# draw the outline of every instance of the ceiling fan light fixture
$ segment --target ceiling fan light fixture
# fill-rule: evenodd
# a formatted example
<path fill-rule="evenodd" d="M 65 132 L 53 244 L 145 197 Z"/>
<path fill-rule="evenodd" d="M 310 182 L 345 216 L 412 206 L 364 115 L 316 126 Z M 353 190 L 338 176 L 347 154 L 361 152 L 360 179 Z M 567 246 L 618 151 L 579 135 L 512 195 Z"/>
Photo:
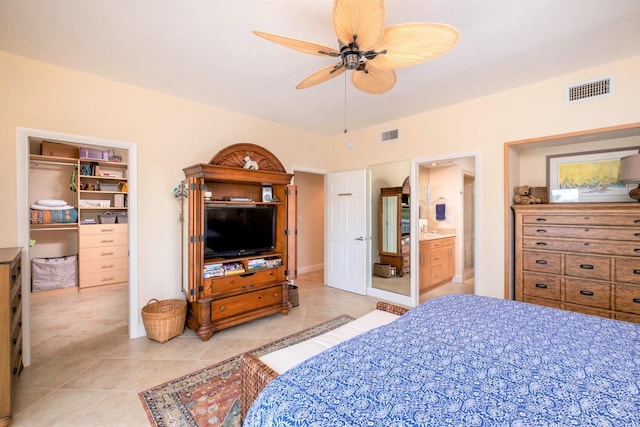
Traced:
<path fill-rule="evenodd" d="M 354 70 L 358 69 L 360 57 L 360 53 L 358 52 L 352 52 L 344 55 L 344 60 L 345 66 L 347 70 Z"/>
<path fill-rule="evenodd" d="M 385 9 L 383 0 L 334 0 L 332 19 L 332 27 L 338 39 L 339 50 L 327 46 L 254 30 L 256 35 L 283 46 L 314 55 L 340 57 L 340 62 L 336 65 L 327 66 L 311 74 L 295 87 L 299 89 L 307 88 L 331 79 L 348 70 L 352 71 L 351 80 L 356 88 L 371 94 L 381 94 L 391 89 L 396 83 L 395 69 L 412 66 L 434 58 L 445 53 L 457 44 L 459 37 L 459 31 L 450 25 L 435 23 L 409 23 L 384 27 Z"/>

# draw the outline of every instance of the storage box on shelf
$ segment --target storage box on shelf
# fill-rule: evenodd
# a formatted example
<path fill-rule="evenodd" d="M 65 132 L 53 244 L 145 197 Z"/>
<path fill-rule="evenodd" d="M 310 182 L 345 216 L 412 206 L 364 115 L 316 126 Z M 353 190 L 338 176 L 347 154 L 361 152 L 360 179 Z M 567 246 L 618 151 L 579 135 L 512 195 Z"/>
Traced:
<path fill-rule="evenodd" d="M 41 144 L 41 155 L 46 156 L 65 158 L 70 158 L 77 159 L 79 156 L 79 150 L 77 146 L 73 145 L 47 141 L 43 141 Z"/>
<path fill-rule="evenodd" d="M 585 204 L 520 205 L 512 206 L 515 213 L 515 299 L 522 301 L 633 322 L 640 323 L 640 203 L 597 203 Z"/>

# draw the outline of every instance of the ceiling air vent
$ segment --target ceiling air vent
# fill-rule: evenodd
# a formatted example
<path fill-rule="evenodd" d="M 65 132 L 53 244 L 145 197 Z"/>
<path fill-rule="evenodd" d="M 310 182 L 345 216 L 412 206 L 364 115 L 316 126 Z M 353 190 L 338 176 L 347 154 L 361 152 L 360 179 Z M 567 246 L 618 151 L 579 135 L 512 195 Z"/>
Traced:
<path fill-rule="evenodd" d="M 398 129 L 394 129 L 392 130 L 386 131 L 381 133 L 381 143 L 385 143 L 393 141 L 399 139 L 399 131 Z"/>
<path fill-rule="evenodd" d="M 612 95 L 614 92 L 614 82 L 613 77 L 607 77 L 598 80 L 582 83 L 567 87 L 565 98 L 567 104 Z"/>

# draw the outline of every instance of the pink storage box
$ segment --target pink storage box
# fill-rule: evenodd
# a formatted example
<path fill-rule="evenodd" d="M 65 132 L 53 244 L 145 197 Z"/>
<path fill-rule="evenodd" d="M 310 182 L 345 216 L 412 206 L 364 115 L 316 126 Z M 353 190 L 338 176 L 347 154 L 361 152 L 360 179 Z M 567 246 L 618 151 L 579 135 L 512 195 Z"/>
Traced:
<path fill-rule="evenodd" d="M 80 158 L 93 159 L 100 160 L 104 160 L 109 161 L 109 155 L 108 150 L 103 150 L 91 148 L 84 147 L 80 147 L 79 154 Z"/>

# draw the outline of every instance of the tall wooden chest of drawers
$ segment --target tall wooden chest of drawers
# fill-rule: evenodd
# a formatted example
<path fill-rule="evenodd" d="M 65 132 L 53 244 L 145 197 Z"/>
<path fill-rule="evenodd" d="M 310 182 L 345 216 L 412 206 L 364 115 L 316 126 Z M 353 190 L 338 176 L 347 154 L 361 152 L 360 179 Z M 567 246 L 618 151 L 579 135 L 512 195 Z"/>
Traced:
<path fill-rule="evenodd" d="M 128 281 L 128 224 L 105 224 L 79 225 L 79 288 L 113 284 Z"/>
<path fill-rule="evenodd" d="M 22 369 L 22 299 L 21 256 L 22 248 L 0 248 L 0 426 L 7 426 L 11 419 L 11 410 L 12 392 L 15 383 Z"/>
<path fill-rule="evenodd" d="M 515 213 L 515 299 L 522 301 L 632 322 L 640 323 L 640 203 L 592 203 L 588 204 L 564 204 L 520 205 L 512 206 Z"/>

